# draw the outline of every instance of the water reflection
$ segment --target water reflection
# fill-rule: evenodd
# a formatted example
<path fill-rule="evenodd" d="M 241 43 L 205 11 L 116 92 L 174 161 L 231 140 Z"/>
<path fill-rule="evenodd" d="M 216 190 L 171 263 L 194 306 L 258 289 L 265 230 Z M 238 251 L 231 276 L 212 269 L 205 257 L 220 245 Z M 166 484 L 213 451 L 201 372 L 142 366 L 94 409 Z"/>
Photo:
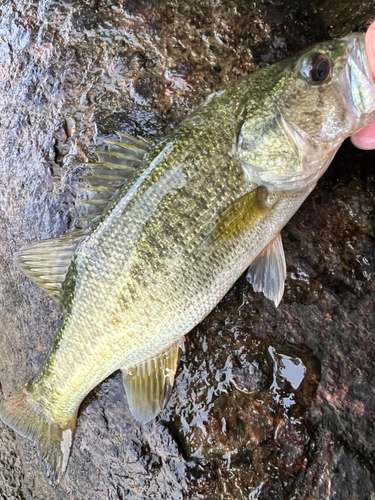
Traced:
<path fill-rule="evenodd" d="M 276 400 L 282 404 L 286 408 L 288 408 L 295 403 L 294 396 L 294 392 L 292 391 L 289 396 L 285 397 L 285 386 L 288 382 L 294 390 L 298 389 L 306 373 L 306 368 L 301 360 L 297 357 L 293 358 L 286 355 L 277 353 L 274 347 L 270 346 L 268 351 L 274 363 L 273 370 L 273 381 L 270 390 L 274 392 Z"/>

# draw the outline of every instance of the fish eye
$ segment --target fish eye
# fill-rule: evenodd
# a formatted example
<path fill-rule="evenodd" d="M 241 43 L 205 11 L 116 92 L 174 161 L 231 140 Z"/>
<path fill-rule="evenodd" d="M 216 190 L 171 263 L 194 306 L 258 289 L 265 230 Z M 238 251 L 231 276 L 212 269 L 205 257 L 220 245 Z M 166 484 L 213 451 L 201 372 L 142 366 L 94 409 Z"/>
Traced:
<path fill-rule="evenodd" d="M 318 85 L 324 83 L 329 80 L 331 75 L 332 65 L 332 61 L 328 55 L 319 53 L 314 55 L 311 62 L 309 66 L 308 77 L 309 83 L 313 85 Z"/>

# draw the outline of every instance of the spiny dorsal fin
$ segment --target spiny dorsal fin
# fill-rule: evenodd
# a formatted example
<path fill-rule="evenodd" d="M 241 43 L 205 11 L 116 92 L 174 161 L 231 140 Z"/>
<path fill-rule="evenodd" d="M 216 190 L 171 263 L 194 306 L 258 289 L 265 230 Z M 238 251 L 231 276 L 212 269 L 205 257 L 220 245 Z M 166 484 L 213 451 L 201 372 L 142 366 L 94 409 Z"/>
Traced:
<path fill-rule="evenodd" d="M 78 230 L 56 238 L 43 240 L 24 248 L 15 255 L 16 262 L 21 271 L 43 290 L 60 306 L 60 302 L 62 286 L 65 280 L 72 258 L 79 243 L 84 236 L 84 230 Z"/>
<path fill-rule="evenodd" d="M 247 279 L 253 286 L 254 292 L 263 292 L 265 296 L 274 302 L 277 308 L 283 296 L 286 276 L 286 265 L 284 252 L 280 232 L 263 250 L 256 258 L 249 267 L 247 275 Z"/>
<path fill-rule="evenodd" d="M 146 151 L 154 144 L 153 141 L 144 138 L 139 136 L 136 138 L 129 136 L 120 132 L 116 132 L 118 135 L 122 140 L 122 142 L 135 146 Z"/>
<path fill-rule="evenodd" d="M 108 147 L 108 151 L 95 151 L 99 159 L 99 163 L 90 163 L 86 164 L 92 169 L 92 174 L 81 177 L 89 185 L 81 189 L 87 191 L 95 192 L 95 196 L 81 203 L 88 205 L 88 213 L 80 219 L 84 220 L 91 220 L 102 214 L 114 195 L 121 187 L 126 180 L 137 168 L 141 163 L 144 156 L 153 143 L 143 138 L 133 138 L 121 133 L 117 132 L 122 142 L 107 140 L 105 142 Z"/>
<path fill-rule="evenodd" d="M 134 417 L 143 422 L 148 422 L 157 416 L 167 403 L 171 394 L 179 357 L 179 349 L 184 347 L 184 339 L 182 338 L 172 344 L 165 350 L 156 356 L 140 364 L 128 371 L 123 370 L 123 381 L 127 396 L 130 409 Z"/>

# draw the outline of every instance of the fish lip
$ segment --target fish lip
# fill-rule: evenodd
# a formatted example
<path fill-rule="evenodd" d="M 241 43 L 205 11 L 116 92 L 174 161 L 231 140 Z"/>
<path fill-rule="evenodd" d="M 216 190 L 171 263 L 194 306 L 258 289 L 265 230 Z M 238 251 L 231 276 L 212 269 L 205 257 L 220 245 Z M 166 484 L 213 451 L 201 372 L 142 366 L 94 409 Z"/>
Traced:
<path fill-rule="evenodd" d="M 372 78 L 375 85 L 375 21 L 373 21 L 366 31 L 365 38 L 365 48 L 366 54 Z"/>
<path fill-rule="evenodd" d="M 350 57 L 355 61 L 363 64 L 356 64 L 359 68 L 363 67 L 365 71 L 362 72 L 368 81 L 371 88 L 375 89 L 375 82 L 372 70 L 369 61 L 366 49 L 365 42 L 358 34 L 351 35 L 352 41 L 353 42 L 348 44 L 350 48 L 348 52 L 348 62 Z M 352 69 L 349 63 L 350 73 Z"/>
<path fill-rule="evenodd" d="M 352 135 L 367 125 L 375 120 L 375 82 L 372 76 L 372 71 L 368 59 L 365 44 L 365 40 L 362 33 L 357 33 L 348 36 L 342 39 L 348 44 L 346 61 L 345 65 L 346 67 L 344 79 L 348 87 L 347 107 L 348 111 L 351 110 L 355 117 L 355 125 L 348 135 Z M 360 71 L 365 81 L 366 92 L 363 96 L 370 95 L 370 103 L 363 108 L 357 105 L 352 84 L 354 67 Z M 343 79 L 340 84 L 344 84 Z"/>
<path fill-rule="evenodd" d="M 367 53 L 365 41 L 364 41 L 358 36 L 354 37 L 357 41 L 357 47 L 353 46 L 351 53 L 352 52 L 356 49 L 355 48 L 359 47 L 360 59 L 362 62 L 365 69 L 365 73 L 364 73 L 369 82 L 371 87 L 375 90 L 375 81 L 372 70 Z"/>

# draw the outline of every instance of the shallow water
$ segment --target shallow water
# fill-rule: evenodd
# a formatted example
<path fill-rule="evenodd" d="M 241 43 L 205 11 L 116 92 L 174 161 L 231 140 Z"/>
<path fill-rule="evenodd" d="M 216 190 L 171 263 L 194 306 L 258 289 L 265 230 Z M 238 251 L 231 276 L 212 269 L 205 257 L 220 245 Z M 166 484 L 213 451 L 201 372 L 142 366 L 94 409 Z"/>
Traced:
<path fill-rule="evenodd" d="M 254 294 L 243 276 L 204 322 L 189 334 L 170 404 L 154 423 L 141 425 L 130 414 L 119 374 L 114 374 L 87 397 L 80 410 L 77 431 L 68 472 L 56 490 L 51 489 L 40 466 L 35 447 L 0 423 L 0 498 L 13 499 L 171 499 L 371 499 L 375 495 L 374 476 L 374 324 L 374 153 L 356 150 L 346 143 L 318 187 L 282 233 L 289 272 L 285 296 L 278 310 L 260 294 Z M 62 318 L 50 300 L 16 270 L 13 261 L 14 252 L 32 241 L 53 236 L 82 225 L 78 218 L 84 210 L 80 204 L 79 179 L 85 169 L 83 161 L 96 159 L 93 150 L 118 130 L 131 135 L 139 134 L 159 140 L 210 93 L 224 87 L 229 82 L 328 36 L 323 21 L 309 1 L 271 1 L 253 2 L 220 0 L 216 2 L 88 1 L 3 1 L 0 14 L 0 322 L 0 394 L 5 398 L 39 370 Z M 364 26 L 375 14 L 366 7 L 355 19 Z M 342 15 L 334 28 L 341 30 Z"/>

